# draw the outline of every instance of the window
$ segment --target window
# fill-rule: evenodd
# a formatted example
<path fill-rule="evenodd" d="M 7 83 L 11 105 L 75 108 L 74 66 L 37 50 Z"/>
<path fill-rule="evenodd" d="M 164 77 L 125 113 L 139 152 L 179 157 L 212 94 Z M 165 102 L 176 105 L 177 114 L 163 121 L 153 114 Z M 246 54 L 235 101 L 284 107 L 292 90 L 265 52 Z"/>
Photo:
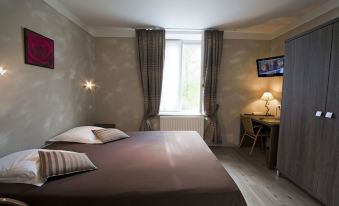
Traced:
<path fill-rule="evenodd" d="M 201 78 L 202 74 L 201 70 L 202 66 L 201 59 L 201 33 L 195 32 L 197 33 L 167 33 L 166 38 L 165 59 L 163 77 L 162 94 L 160 108 L 160 114 L 201 114 Z"/>

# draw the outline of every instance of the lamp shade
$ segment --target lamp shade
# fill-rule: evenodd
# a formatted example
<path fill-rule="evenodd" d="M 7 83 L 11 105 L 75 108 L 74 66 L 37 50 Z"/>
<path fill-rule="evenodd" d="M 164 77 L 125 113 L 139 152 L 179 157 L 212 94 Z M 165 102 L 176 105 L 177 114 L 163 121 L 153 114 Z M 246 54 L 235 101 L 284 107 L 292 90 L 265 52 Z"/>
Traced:
<path fill-rule="evenodd" d="M 269 92 L 264 92 L 264 93 L 261 98 L 261 100 L 267 101 L 271 101 L 275 99 L 274 98 L 273 95 Z"/>

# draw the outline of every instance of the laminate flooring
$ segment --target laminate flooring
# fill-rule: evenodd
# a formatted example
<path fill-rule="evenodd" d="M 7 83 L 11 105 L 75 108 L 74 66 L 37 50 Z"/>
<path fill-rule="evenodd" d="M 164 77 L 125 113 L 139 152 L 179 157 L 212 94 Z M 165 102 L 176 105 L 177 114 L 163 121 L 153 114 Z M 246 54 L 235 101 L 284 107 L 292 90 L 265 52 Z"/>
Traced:
<path fill-rule="evenodd" d="M 216 147 L 211 147 L 211 149 L 227 171 L 232 177 L 243 194 L 248 206 L 320 206 L 321 204 L 308 195 L 308 194 L 286 179 L 285 178 L 277 177 L 275 171 L 267 169 L 265 163 L 265 158 L 264 153 L 259 149 L 255 149 L 252 156 L 248 156 L 249 148 L 238 148 Z"/>

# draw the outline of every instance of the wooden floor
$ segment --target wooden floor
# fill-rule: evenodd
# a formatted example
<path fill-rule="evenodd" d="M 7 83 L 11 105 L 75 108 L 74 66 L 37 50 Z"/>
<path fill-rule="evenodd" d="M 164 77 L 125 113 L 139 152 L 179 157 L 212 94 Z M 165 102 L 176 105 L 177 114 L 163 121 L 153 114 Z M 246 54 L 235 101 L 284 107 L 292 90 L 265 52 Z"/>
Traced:
<path fill-rule="evenodd" d="M 211 147 L 212 150 L 221 162 L 222 164 L 235 181 L 245 198 L 248 206 L 295 206 L 293 205 L 302 206 L 317 206 L 321 205 L 300 189 L 286 179 L 277 177 L 275 171 L 267 169 L 265 165 L 265 158 L 263 152 L 258 149 L 254 151 L 252 156 L 248 155 L 249 148 L 231 148 Z"/>

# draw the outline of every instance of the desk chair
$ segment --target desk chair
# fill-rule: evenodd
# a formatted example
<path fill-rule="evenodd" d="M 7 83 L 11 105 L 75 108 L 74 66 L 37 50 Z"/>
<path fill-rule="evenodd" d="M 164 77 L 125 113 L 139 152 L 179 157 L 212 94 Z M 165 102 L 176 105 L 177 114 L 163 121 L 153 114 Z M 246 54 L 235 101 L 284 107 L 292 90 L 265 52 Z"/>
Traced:
<path fill-rule="evenodd" d="M 265 133 L 263 133 L 263 126 L 260 125 L 254 126 L 252 120 L 250 116 L 242 116 L 241 119 L 242 124 L 244 129 L 244 133 L 241 140 L 240 144 L 240 148 L 241 147 L 243 143 L 246 136 L 251 138 L 254 141 L 251 149 L 249 153 L 251 156 L 254 149 L 258 138 L 260 137 L 261 141 L 261 145 L 263 149 L 264 147 L 264 142 L 263 137 L 269 137 L 269 134 Z"/>

